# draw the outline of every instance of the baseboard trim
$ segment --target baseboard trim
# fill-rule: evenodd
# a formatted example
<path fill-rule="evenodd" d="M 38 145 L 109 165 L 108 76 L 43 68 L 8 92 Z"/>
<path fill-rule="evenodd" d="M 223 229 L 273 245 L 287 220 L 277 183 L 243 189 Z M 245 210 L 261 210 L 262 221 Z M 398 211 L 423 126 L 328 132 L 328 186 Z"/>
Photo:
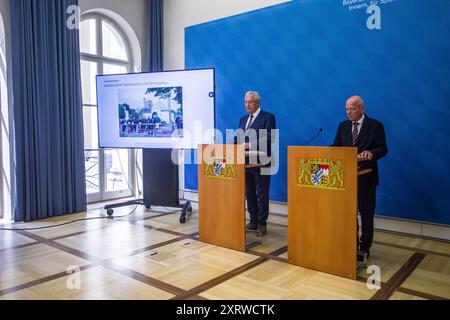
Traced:
<path fill-rule="evenodd" d="M 441 241 L 450 241 L 450 225 L 440 225 L 417 221 L 401 220 L 397 218 L 392 218 L 385 216 L 375 216 L 374 227 L 377 230 L 412 236 Z M 287 204 L 276 202 L 270 202 L 270 212 L 277 215 L 283 216 L 287 216 Z M 184 200 L 188 200 L 194 202 L 198 202 L 198 192 L 194 190 L 184 190 L 183 192 Z"/>

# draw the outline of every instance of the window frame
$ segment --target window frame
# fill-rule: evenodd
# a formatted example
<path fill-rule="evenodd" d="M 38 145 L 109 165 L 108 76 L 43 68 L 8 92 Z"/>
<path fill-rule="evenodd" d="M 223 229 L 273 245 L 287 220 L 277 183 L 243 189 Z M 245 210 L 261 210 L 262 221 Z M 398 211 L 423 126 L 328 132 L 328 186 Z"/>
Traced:
<path fill-rule="evenodd" d="M 134 64 L 132 51 L 131 48 L 131 44 L 127 36 L 121 27 L 114 20 L 103 14 L 99 13 L 87 13 L 82 15 L 81 22 L 92 19 L 96 21 L 96 38 L 97 54 L 83 53 L 80 48 L 80 52 L 81 58 L 86 58 L 84 59 L 90 61 L 99 63 L 99 74 L 103 74 L 103 63 L 108 63 L 125 66 L 128 66 L 128 72 L 132 72 Z M 102 21 L 109 23 L 119 34 L 124 42 L 128 60 L 124 60 L 107 57 L 103 55 L 103 42 Z"/>
<path fill-rule="evenodd" d="M 94 12 L 86 13 L 81 16 L 81 22 L 88 20 L 94 20 L 96 28 L 95 30 L 96 38 L 96 54 L 82 52 L 80 43 L 80 60 L 97 63 L 97 74 L 101 75 L 104 74 L 104 64 L 108 64 L 126 67 L 128 73 L 133 72 L 134 66 L 134 62 L 131 44 L 126 34 L 117 22 L 102 13 Z M 105 171 L 105 157 L 106 151 L 114 151 L 119 149 L 97 148 L 99 149 L 85 148 L 83 152 L 98 152 L 99 186 L 99 190 L 97 193 L 87 194 L 88 203 L 92 203 L 129 197 L 138 192 L 136 189 L 136 152 L 133 150 L 128 150 L 128 172 L 127 181 L 132 190 L 127 189 L 120 191 L 107 191 L 107 174 Z M 117 59 L 104 56 L 103 43 L 103 28 L 102 23 L 103 21 L 111 25 L 120 36 L 124 44 L 128 60 Z M 83 108 L 98 108 L 97 104 L 83 103 Z"/>

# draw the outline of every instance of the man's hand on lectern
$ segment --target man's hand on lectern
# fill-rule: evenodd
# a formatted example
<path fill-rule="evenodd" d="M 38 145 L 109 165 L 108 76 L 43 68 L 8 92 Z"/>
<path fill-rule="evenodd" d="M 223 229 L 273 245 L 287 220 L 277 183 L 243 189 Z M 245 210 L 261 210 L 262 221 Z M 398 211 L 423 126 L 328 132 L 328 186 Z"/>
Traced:
<path fill-rule="evenodd" d="M 358 160 L 361 161 L 369 161 L 373 159 L 373 154 L 369 151 L 365 151 L 361 153 L 358 156 Z"/>

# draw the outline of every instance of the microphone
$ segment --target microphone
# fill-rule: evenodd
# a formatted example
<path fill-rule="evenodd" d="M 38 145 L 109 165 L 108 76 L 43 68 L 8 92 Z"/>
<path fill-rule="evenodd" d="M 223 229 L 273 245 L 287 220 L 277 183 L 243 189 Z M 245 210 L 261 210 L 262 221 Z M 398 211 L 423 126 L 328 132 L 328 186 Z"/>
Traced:
<path fill-rule="evenodd" d="M 316 135 L 314 135 L 311 139 L 307 140 L 303 145 L 302 143 L 302 146 L 306 146 L 319 137 L 324 130 L 323 128 L 320 128 Z"/>

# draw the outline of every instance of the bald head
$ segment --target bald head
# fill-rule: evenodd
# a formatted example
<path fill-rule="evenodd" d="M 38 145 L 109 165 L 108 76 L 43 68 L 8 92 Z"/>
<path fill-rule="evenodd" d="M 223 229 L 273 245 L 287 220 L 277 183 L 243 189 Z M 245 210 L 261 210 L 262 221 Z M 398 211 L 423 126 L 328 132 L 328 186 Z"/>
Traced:
<path fill-rule="evenodd" d="M 363 115 L 365 111 L 365 105 L 363 99 L 359 96 L 353 96 L 347 100 L 346 105 L 346 113 L 349 120 L 353 122 L 360 120 Z"/>

